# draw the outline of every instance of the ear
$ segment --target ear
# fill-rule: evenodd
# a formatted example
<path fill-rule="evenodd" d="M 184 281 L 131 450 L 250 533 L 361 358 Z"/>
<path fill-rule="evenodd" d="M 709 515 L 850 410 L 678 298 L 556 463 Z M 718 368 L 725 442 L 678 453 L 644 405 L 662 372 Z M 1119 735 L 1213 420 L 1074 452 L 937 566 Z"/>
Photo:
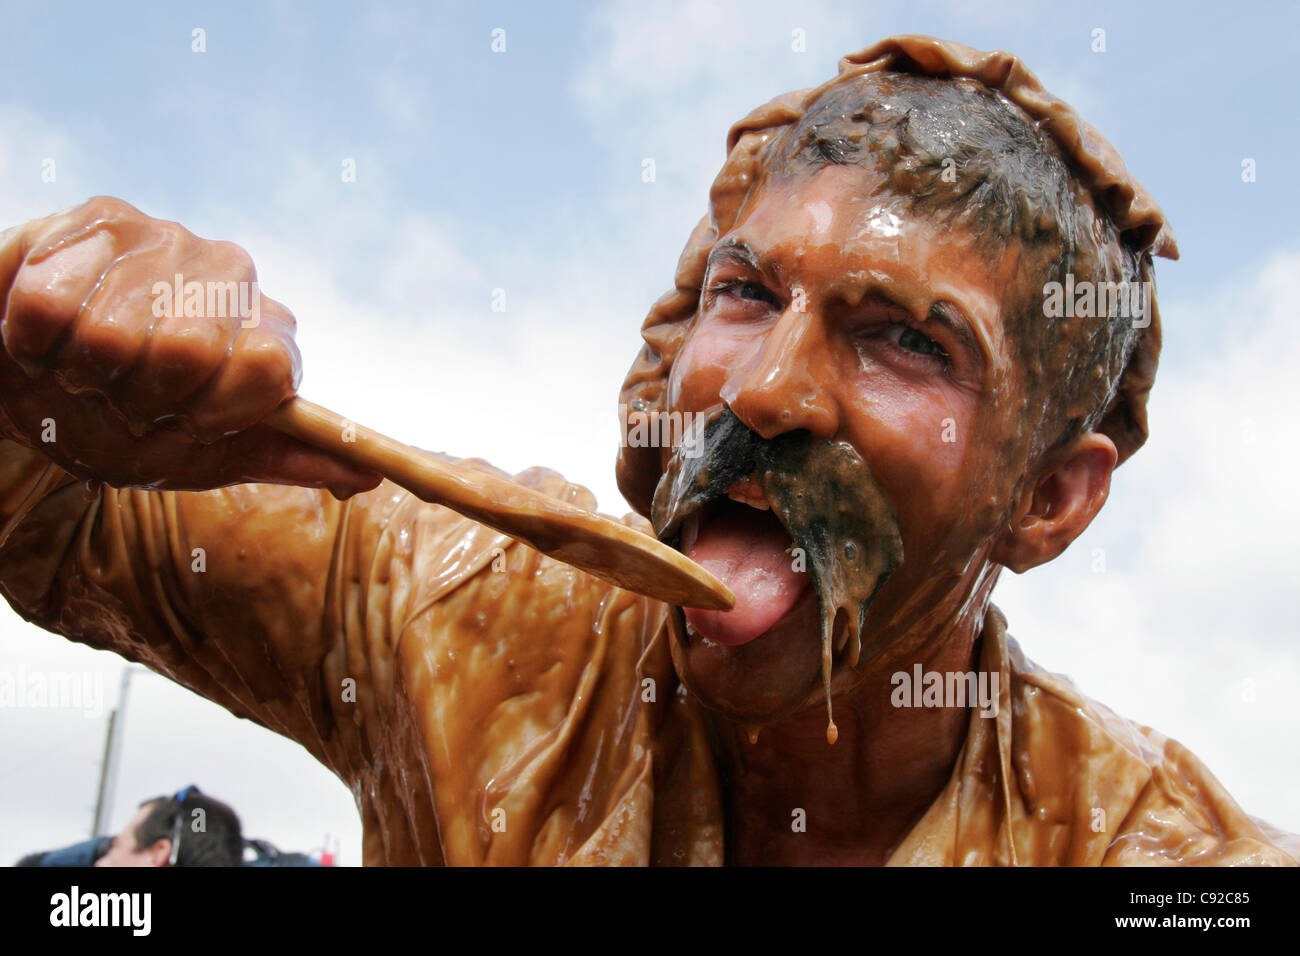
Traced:
<path fill-rule="evenodd" d="M 1110 478 L 1119 457 L 1111 439 L 1099 432 L 1089 432 L 1050 455 L 1032 490 L 1020 500 L 1009 525 L 998 538 L 990 557 L 1018 574 L 1056 558 L 1084 531 L 1104 504 L 1109 492 Z"/>
<path fill-rule="evenodd" d="M 170 858 L 172 844 L 169 838 L 161 838 L 149 847 L 148 854 L 151 866 L 158 867 L 166 866 Z"/>

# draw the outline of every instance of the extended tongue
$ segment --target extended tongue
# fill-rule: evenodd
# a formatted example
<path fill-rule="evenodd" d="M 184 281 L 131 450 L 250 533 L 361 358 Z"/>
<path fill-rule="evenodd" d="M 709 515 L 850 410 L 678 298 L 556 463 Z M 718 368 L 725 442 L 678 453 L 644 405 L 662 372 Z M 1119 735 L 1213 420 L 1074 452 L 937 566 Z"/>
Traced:
<path fill-rule="evenodd" d="M 766 632 L 791 610 L 809 583 L 810 575 L 794 569 L 794 560 L 787 550 L 792 544 L 789 534 L 773 514 L 728 502 L 700 529 L 688 556 L 718 577 L 731 589 L 736 599 L 734 609 L 726 612 L 684 607 L 685 619 L 697 633 L 720 644 L 735 646 L 749 642 Z"/>

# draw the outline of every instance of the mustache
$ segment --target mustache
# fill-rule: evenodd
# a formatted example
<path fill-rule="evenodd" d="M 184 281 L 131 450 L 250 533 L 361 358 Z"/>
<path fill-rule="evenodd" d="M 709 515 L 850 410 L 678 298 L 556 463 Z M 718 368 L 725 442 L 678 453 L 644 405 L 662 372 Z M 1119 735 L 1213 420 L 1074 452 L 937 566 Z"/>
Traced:
<path fill-rule="evenodd" d="M 843 613 L 848 620 L 836 650 L 852 638 L 849 666 L 857 664 L 866 613 L 878 590 L 903 561 L 903 549 L 895 509 L 860 455 L 849 443 L 826 440 L 802 430 L 767 439 L 749 429 L 728 407 L 717 411 L 676 449 L 656 488 L 651 511 L 652 524 L 661 541 L 679 549 L 683 520 L 711 501 L 724 495 L 738 480 L 751 479 L 761 489 L 776 516 L 806 560 L 819 600 L 826 668 L 836 619 Z"/>

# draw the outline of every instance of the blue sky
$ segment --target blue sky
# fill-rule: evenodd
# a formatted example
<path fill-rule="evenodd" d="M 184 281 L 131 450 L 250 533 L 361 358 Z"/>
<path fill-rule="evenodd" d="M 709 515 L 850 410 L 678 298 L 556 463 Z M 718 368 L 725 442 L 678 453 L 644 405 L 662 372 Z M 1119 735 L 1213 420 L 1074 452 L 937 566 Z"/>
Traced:
<path fill-rule="evenodd" d="M 930 32 L 980 47 L 1019 51 L 1050 88 L 1069 98 L 1118 146 L 1131 168 L 1153 189 L 1184 241 L 1189 268 L 1167 270 L 1161 281 L 1174 294 L 1203 294 L 1223 271 L 1251 266 L 1261 250 L 1288 239 L 1277 195 L 1300 141 L 1294 118 L 1294 83 L 1279 82 L 1276 66 L 1300 53 L 1300 10 L 1291 3 L 1237 5 L 1104 3 L 1069 11 L 1052 4 L 916 4 L 738 5 L 733 15 L 662 14 L 634 6 L 602 16 L 600 7 L 578 4 L 375 4 L 92 4 L 6 4 L 5 97 L 79 134 L 86 151 L 67 157 L 69 186 L 125 194 L 187 222 L 214 204 L 238 211 L 274 203 L 292 169 L 324 202 L 413 208 L 476 227 L 456 234 L 460 250 L 487 267 L 508 267 L 512 253 L 583 229 L 584 211 L 605 194 L 627 190 L 628 172 L 643 155 L 656 156 L 661 184 L 699 193 L 720 154 L 720 133 L 684 119 L 665 125 L 661 114 L 693 109 L 693 88 L 708 87 L 708 111 L 735 117 L 780 91 L 821 82 L 840 54 L 891 32 Z M 678 49 L 642 49 L 627 70 L 652 72 L 668 56 L 663 76 L 623 76 L 591 97 L 580 96 L 582 80 L 608 69 L 611 43 L 633 41 L 608 25 L 616 17 L 645 20 L 643 37 Z M 361 171 L 355 190 L 335 190 L 339 157 L 357 157 Z M 362 239 L 341 232 L 319 237 L 342 253 L 365 255 Z M 1258 160 L 1260 182 L 1244 189 L 1239 174 L 1244 155 Z M 622 109 L 617 136 L 595 124 L 606 105 Z M 789 30 L 799 25 L 809 31 L 807 53 L 790 53 Z M 494 26 L 507 29 L 506 55 L 488 52 Z M 13 153 L 28 162 L 41 158 L 43 143 L 29 141 Z M 191 53 L 190 30 L 206 29 L 207 53 Z M 1108 31 L 1105 54 L 1090 51 L 1094 27 Z M 663 134 L 679 130 L 693 135 L 675 143 Z M 708 66 L 687 58 L 698 51 L 711 57 Z"/>
<path fill-rule="evenodd" d="M 765 3 L 421 4 L 0 4 L 0 228 L 108 193 L 209 237 L 237 240 L 253 253 L 264 292 L 286 303 L 299 318 L 305 395 L 419 446 L 480 456 L 511 470 L 544 463 L 593 488 L 604 511 L 623 512 L 612 478 L 617 388 L 638 346 L 637 328 L 653 300 L 670 287 L 673 267 L 722 160 L 726 127 L 776 94 L 828 79 L 839 57 L 895 32 L 922 32 L 1014 53 L 1115 144 L 1173 222 L 1184 258 L 1157 267 L 1166 343 L 1147 448 L 1117 474 L 1111 502 L 1092 530 L 1052 566 L 1000 583 L 996 598 L 1031 658 L 1077 677 L 1084 692 L 1187 743 L 1251 811 L 1300 831 L 1299 722 L 1288 701 L 1299 673 L 1292 543 L 1300 533 L 1293 480 L 1300 438 L 1290 410 L 1300 358 L 1293 340 L 1300 233 L 1293 162 L 1300 153 L 1295 78 L 1282 70 L 1300 54 L 1300 7 L 1294 4 L 1103 3 L 1067 9 L 1053 3 Z M 270 839 L 305 847 L 327 830 L 343 836 L 344 863 L 359 858 L 347 791 L 315 767 L 288 774 L 293 748 L 168 686 L 141 692 L 120 805 L 191 782 L 236 793 Z M 0 712 L 0 821 L 0 862 L 29 848 L 77 838 L 102 725 L 79 716 Z M 5 612 L 0 623 L 0 666 L 97 669 L 114 695 L 118 660 L 61 643 Z M 171 731 L 202 743 L 213 763 L 177 763 L 181 741 L 154 740 L 149 715 L 182 713 Z M 493 288 L 509 295 L 504 315 L 489 308 Z M 1241 161 L 1255 159 L 1258 181 L 1242 183 Z M 495 27 L 506 30 L 506 53 L 490 51 Z M 341 182 L 341 163 L 356 160 L 356 183 Z M 794 28 L 806 30 L 806 53 L 791 51 Z M 641 182 L 643 159 L 655 159 L 656 182 Z M 1091 51 L 1093 29 L 1106 30 L 1106 52 Z M 205 30 L 206 53 L 191 51 L 193 29 Z M 55 182 L 41 181 L 42 161 L 54 159 Z M 1107 572 L 1092 571 L 1101 548 Z"/>

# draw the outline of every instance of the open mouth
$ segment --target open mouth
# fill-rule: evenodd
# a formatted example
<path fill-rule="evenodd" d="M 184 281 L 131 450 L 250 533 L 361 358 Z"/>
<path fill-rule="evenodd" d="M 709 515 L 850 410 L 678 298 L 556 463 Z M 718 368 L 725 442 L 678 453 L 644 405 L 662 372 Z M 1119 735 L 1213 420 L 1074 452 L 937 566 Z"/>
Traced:
<path fill-rule="evenodd" d="M 747 479 L 731 485 L 726 497 L 714 499 L 684 518 L 681 528 L 681 551 L 725 582 L 737 599 L 734 609 L 726 612 L 684 608 L 685 621 L 695 633 L 726 646 L 740 646 L 766 633 L 791 610 L 812 584 L 805 560 L 757 484 Z"/>
<path fill-rule="evenodd" d="M 828 740 L 834 743 L 835 727 L 829 716 L 833 657 L 843 651 L 849 667 L 858 664 L 867 609 L 882 584 L 902 562 L 902 545 L 895 512 L 861 456 L 846 442 L 821 439 L 804 430 L 765 439 L 749 429 L 726 407 L 708 422 L 700 440 L 674 453 L 655 491 L 651 516 L 657 535 L 718 576 L 737 597 L 732 611 L 681 610 L 688 637 L 697 636 L 731 649 L 750 644 L 766 634 L 786 645 L 793 629 L 807 627 L 805 611 L 814 604 L 820 638 L 822 682 L 828 710 Z M 768 641 L 753 646 L 769 652 Z"/>

